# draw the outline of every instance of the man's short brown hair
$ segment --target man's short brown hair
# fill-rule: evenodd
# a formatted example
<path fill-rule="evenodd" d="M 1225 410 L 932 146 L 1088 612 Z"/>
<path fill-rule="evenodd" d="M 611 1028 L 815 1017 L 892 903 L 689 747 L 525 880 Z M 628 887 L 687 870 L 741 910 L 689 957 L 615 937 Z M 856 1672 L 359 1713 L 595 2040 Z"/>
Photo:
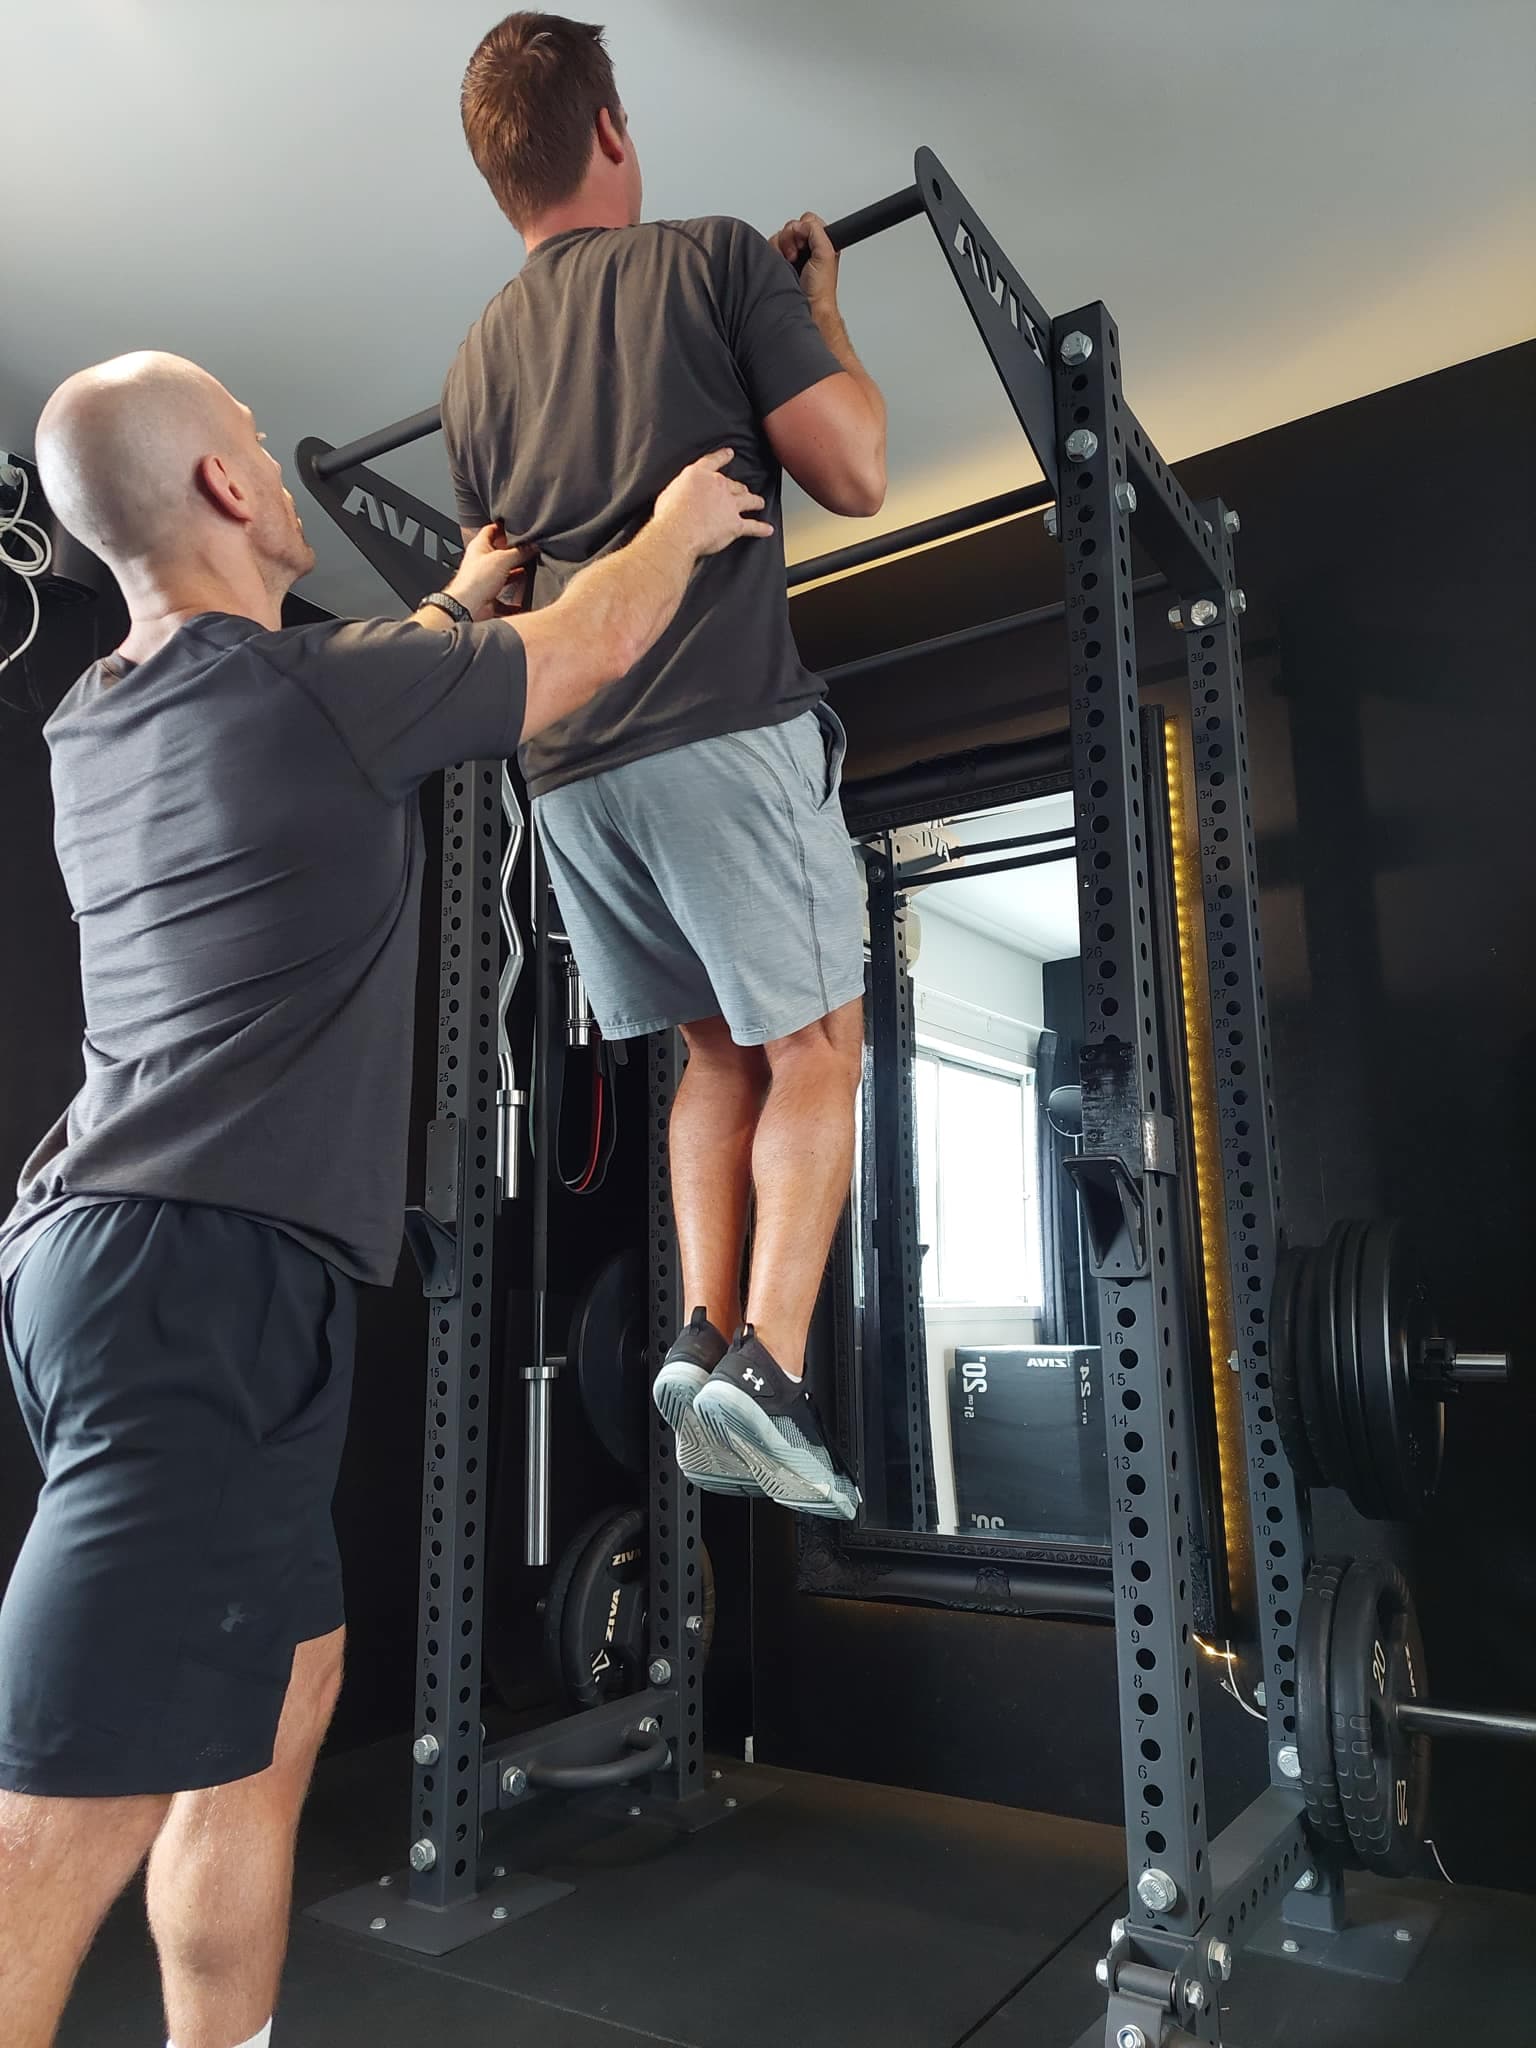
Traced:
<path fill-rule="evenodd" d="M 509 14 L 484 37 L 467 66 L 460 97 L 463 127 L 473 158 L 505 214 L 520 230 L 579 189 L 588 167 L 598 113 L 606 107 L 617 126 L 623 122 L 603 28 L 550 14 L 525 12 Z"/>

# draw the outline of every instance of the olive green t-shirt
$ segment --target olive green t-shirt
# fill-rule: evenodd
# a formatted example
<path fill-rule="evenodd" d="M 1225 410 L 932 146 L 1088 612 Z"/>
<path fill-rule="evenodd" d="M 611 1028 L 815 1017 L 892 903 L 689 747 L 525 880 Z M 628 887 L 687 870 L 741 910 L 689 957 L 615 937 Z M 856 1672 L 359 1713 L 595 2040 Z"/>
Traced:
<path fill-rule="evenodd" d="M 767 414 L 840 369 L 814 322 L 794 271 L 761 234 L 740 220 L 716 218 L 568 231 L 539 245 L 475 323 L 447 376 L 442 421 L 462 524 L 503 520 L 510 538 L 541 547 L 533 603 L 551 603 L 579 567 L 629 540 L 647 517 L 658 493 L 685 464 L 720 446 L 736 451 L 730 472 L 766 498 L 765 518 L 780 528 L 781 474 L 760 423 Z M 534 796 L 574 780 L 694 741 L 787 721 L 819 701 L 823 685 L 800 662 L 789 627 L 782 537 L 746 539 L 700 564 L 675 620 L 653 650 L 620 682 L 522 747 L 519 761 Z"/>

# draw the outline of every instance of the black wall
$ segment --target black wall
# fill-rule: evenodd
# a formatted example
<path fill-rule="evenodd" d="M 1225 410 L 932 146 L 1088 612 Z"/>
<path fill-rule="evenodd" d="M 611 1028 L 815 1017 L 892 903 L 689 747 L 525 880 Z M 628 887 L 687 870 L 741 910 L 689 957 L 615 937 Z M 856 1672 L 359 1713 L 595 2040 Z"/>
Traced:
<path fill-rule="evenodd" d="M 1529 1169 L 1536 1137 L 1536 894 L 1531 787 L 1536 727 L 1530 600 L 1536 557 L 1536 346 L 1526 344 L 1185 462 L 1180 479 L 1196 498 L 1219 493 L 1241 512 L 1254 798 L 1284 1181 L 1292 1235 L 1314 1240 L 1336 1216 L 1389 1212 L 1407 1218 L 1432 1250 L 1444 1323 L 1467 1348 L 1511 1348 L 1516 1382 L 1453 1408 L 1447 1479 L 1429 1520 L 1413 1534 L 1361 1523 L 1332 1498 L 1317 1503 L 1328 1543 L 1407 1554 L 1416 1564 L 1433 1692 L 1446 1701 L 1536 1707 L 1536 1528 L 1530 1506 L 1536 1403 L 1525 1314 L 1536 1222 Z M 880 1613 L 797 1596 L 780 1545 L 765 1545 L 757 1618 L 759 1754 L 791 1763 L 1083 1812 L 1105 1812 L 1117 1789 L 1110 1644 L 1086 1629 L 901 1609 Z M 854 775 L 1064 723 L 1060 629 L 1043 626 L 954 654 L 895 664 L 838 692 Z M 1050 601 L 1061 589 L 1054 547 L 1034 517 L 799 596 L 791 607 L 805 659 L 821 668 Z M 1457 1878 L 1525 1887 L 1536 1804 L 1536 1755 L 1438 1746 L 1435 1839 Z M 1183 673 L 1163 594 L 1137 606 L 1144 677 Z M 1241 1744 L 1219 1717 L 1239 1712 L 1218 1696 L 1212 1712 L 1224 1752 Z"/>

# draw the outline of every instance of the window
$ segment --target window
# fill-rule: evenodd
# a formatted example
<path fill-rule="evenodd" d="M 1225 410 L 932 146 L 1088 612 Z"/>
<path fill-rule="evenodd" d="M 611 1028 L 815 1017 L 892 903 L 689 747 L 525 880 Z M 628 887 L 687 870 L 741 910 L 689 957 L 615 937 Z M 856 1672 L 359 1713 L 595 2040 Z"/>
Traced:
<path fill-rule="evenodd" d="M 924 1246 L 923 1292 L 926 1303 L 1037 1304 L 1042 1296 L 1033 1070 L 980 1064 L 930 1044 L 920 1047 L 914 1064 L 920 1240 Z"/>

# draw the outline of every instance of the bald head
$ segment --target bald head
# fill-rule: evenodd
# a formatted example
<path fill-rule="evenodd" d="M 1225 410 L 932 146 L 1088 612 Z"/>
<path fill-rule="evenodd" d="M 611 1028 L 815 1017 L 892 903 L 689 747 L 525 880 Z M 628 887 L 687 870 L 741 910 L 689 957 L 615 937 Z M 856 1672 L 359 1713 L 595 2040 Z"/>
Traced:
<path fill-rule="evenodd" d="M 61 384 L 46 404 L 37 429 L 37 461 L 44 494 L 66 529 L 105 559 L 125 583 L 148 574 L 158 578 L 195 563 L 237 567 L 247 557 L 266 567 L 281 566 L 288 584 L 313 564 L 276 464 L 266 454 L 250 413 L 211 374 L 178 355 L 148 351 L 128 354 L 77 373 Z"/>

